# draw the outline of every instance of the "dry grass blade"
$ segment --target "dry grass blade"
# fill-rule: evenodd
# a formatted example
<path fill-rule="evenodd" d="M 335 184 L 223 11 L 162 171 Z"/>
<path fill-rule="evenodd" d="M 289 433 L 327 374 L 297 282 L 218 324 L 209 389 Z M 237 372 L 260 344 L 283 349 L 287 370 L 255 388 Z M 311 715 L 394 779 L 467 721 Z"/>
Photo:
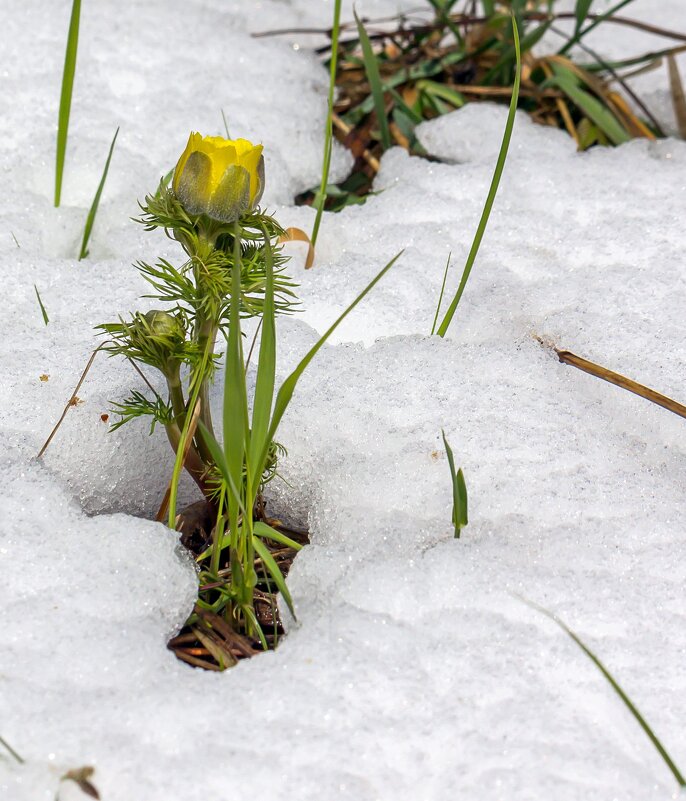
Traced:
<path fill-rule="evenodd" d="M 560 362 L 573 366 L 580 370 L 624 389 L 668 410 L 682 418 L 686 418 L 686 406 L 646 386 L 566 350 L 561 350 L 537 337 L 540 344 L 553 350 L 557 355 Z"/>
<path fill-rule="evenodd" d="M 40 459 L 51 442 L 62 423 L 69 409 L 78 402 L 77 394 L 87 375 L 98 352 L 103 349 L 106 343 L 103 343 L 93 351 L 84 370 L 81 375 L 72 395 L 67 402 L 61 416 L 48 437 L 38 454 L 36 458 Z"/>
<path fill-rule="evenodd" d="M 310 238 L 302 229 L 295 227 L 290 227 L 286 229 L 284 234 L 277 240 L 281 243 L 292 241 L 299 241 L 306 242 L 308 246 L 307 256 L 305 262 L 305 269 L 309 269 L 313 266 L 315 255 L 314 247 Z"/>
<path fill-rule="evenodd" d="M 335 127 L 342 135 L 346 137 L 352 134 L 354 130 L 351 126 L 347 125 L 337 114 L 333 114 L 333 123 Z M 378 159 L 372 155 L 369 149 L 365 148 L 362 152 L 362 157 L 371 168 L 377 173 L 380 169 L 380 163 Z"/>
<path fill-rule="evenodd" d="M 675 116 L 680 136 L 686 140 L 686 96 L 674 54 L 669 54 L 667 58 L 670 85 L 670 89 Z"/>
<path fill-rule="evenodd" d="M 194 656 L 181 649 L 171 647 L 177 658 L 191 665 L 191 666 L 213 671 L 221 672 L 221 668 L 217 664 Z"/>
<path fill-rule="evenodd" d="M 249 640 L 233 630 L 231 626 L 222 618 L 214 613 L 196 606 L 195 613 L 203 624 L 210 630 L 212 630 L 226 642 L 230 646 L 232 654 L 242 657 L 250 657 L 261 652 L 252 647 Z"/>
<path fill-rule="evenodd" d="M 198 627 L 193 627 L 191 630 L 218 664 L 221 669 L 237 665 L 237 660 L 229 648 L 219 638 L 213 637 L 211 632 L 204 632 Z"/>
<path fill-rule="evenodd" d="M 648 139 L 655 140 L 656 136 L 631 110 L 625 99 L 618 92 L 609 92 L 605 99 L 607 104 L 614 112 L 618 119 L 620 119 L 631 135 L 637 138 L 643 137 Z"/>

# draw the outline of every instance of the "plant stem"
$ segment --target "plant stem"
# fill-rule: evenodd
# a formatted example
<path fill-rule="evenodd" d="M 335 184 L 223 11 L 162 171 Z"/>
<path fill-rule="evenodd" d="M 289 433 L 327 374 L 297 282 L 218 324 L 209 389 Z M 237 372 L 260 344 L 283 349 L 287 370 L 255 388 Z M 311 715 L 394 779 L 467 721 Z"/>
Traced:
<path fill-rule="evenodd" d="M 211 490 L 206 481 L 206 467 L 196 450 L 191 446 L 188 451 L 183 465 L 206 497 L 208 497 Z M 181 429 L 176 423 L 172 423 L 165 426 L 166 433 L 173 450 L 178 454 L 181 440 Z"/>
<path fill-rule="evenodd" d="M 186 413 L 185 402 L 180 375 L 180 368 L 178 365 L 175 371 L 172 375 L 167 377 L 167 383 L 173 410 L 175 418 L 175 422 L 180 429 L 183 425 Z"/>
<path fill-rule="evenodd" d="M 326 189 L 328 184 L 328 179 L 333 146 L 333 113 L 338 52 L 338 45 L 340 25 L 341 7 L 342 0 L 335 0 L 333 24 L 331 32 L 331 50 L 327 121 L 326 122 L 324 151 L 321 183 L 316 202 L 317 209 L 311 237 L 312 248 L 316 245 L 320 225 L 327 195 Z"/>
<path fill-rule="evenodd" d="M 212 371 L 212 363 L 211 359 L 202 367 L 203 373 L 198 379 L 200 383 L 200 390 L 199 395 L 201 402 L 200 420 L 213 437 L 214 433 L 209 398 L 209 378 Z M 207 319 L 200 322 L 197 342 L 202 352 L 213 354 L 218 327 L 215 320 Z M 198 450 L 205 464 L 213 464 L 213 459 L 203 434 L 198 428 L 194 439 Z"/>

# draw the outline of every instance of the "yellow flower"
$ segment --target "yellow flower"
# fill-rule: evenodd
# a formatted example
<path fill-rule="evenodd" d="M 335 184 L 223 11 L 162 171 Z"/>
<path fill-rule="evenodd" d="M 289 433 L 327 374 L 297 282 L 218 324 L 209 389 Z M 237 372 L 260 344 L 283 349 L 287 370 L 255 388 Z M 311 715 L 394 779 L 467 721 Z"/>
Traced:
<path fill-rule="evenodd" d="M 264 187 L 264 162 L 262 145 L 255 145 L 244 139 L 230 140 L 219 137 L 203 137 L 198 133 L 192 132 L 189 138 L 188 143 L 175 168 L 172 188 L 186 211 L 192 214 L 205 214 L 214 219 L 224 222 L 232 222 L 255 207 L 262 195 Z"/>

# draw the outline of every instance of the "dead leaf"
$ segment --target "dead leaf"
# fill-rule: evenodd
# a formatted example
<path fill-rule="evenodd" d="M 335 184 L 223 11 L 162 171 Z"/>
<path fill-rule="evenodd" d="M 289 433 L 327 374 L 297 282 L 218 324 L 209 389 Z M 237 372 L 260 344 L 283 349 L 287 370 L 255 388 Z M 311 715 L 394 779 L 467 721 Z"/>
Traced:
<path fill-rule="evenodd" d="M 71 770 L 66 773 L 61 777 L 61 781 L 72 781 L 76 783 L 85 794 L 92 798 L 100 800 L 100 796 L 98 791 L 90 780 L 94 772 L 94 768 L 89 766 L 85 766 L 80 768 Z"/>

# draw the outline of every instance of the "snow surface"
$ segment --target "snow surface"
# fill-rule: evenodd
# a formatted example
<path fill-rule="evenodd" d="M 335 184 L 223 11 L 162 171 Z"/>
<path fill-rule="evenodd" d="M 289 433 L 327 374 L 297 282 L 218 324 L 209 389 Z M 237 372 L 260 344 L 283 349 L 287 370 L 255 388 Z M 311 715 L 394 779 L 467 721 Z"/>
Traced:
<path fill-rule="evenodd" d="M 129 222 L 136 203 L 173 164 L 191 128 L 220 134 L 223 107 L 234 134 L 264 140 L 268 173 L 267 202 L 284 224 L 310 228 L 313 211 L 290 206 L 291 197 L 317 181 L 327 78 L 301 39 L 252 39 L 247 31 L 294 25 L 327 25 L 332 2 L 211 2 L 84 5 L 63 206 L 52 208 L 54 130 L 69 2 L 32 1 L 4 16 L 2 83 L 9 104 L 2 117 L 0 223 L 3 286 L 0 448 L 3 646 L 0 652 L 0 733 L 28 762 L 22 767 L 0 754 L 1 801 L 53 801 L 60 774 L 91 764 L 105 801 L 232 799 L 257 793 L 271 801 L 443 801 L 667 799 L 678 796 L 666 767 L 596 669 L 556 627 L 512 596 L 520 593 L 560 613 L 606 661 L 681 766 L 686 765 L 685 428 L 680 418 L 559 363 L 538 337 L 591 358 L 684 401 L 686 144 L 673 140 L 577 154 L 565 133 L 535 127 L 521 115 L 488 234 L 448 339 L 428 338 L 446 257 L 452 251 L 451 289 L 458 281 L 490 179 L 504 109 L 471 106 L 420 128 L 421 141 L 446 164 L 415 159 L 396 149 L 385 155 L 374 199 L 324 219 L 315 270 L 294 267 L 306 311 L 279 324 L 282 375 L 387 260 L 404 247 L 400 262 L 351 317 L 306 373 L 278 437 L 290 450 L 281 470 L 291 486 L 273 484 L 272 508 L 310 526 L 312 543 L 297 559 L 289 579 L 298 614 L 280 648 L 217 676 L 178 663 L 164 643 L 191 610 L 197 582 L 167 528 L 149 521 L 170 476 L 168 444 L 140 423 L 109 434 L 100 414 L 139 382 L 127 364 L 100 356 L 42 463 L 34 459 L 95 345 L 91 327 L 136 307 L 146 287 L 130 264 L 135 258 L 179 257 L 172 243 Z M 451 537 L 449 471 L 439 432 L 443 426 L 465 472 L 470 495 L 470 523 L 459 542 Z M 73 259 L 115 126 L 122 127 L 86 262 Z M 684 30 L 678 4 L 637 0 L 631 11 Z M 358 3 L 365 15 L 394 13 L 400 2 Z M 35 283 L 51 318 L 44 327 L 34 294 Z M 333 172 L 344 175 L 348 156 L 338 149 Z M 62 800 L 84 798 L 75 786 L 63 785 Z"/>

